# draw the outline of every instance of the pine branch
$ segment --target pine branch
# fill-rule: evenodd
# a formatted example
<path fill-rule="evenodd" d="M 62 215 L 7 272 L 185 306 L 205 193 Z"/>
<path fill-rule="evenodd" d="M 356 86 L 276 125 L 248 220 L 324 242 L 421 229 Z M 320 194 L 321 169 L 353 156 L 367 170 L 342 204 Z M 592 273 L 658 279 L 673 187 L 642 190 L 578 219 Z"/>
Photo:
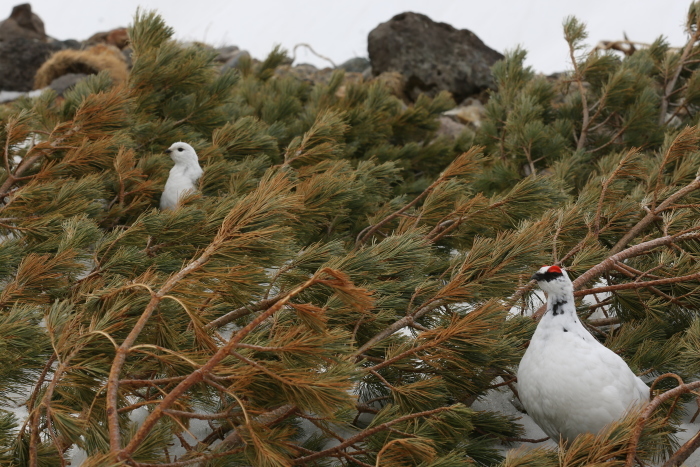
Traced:
<path fill-rule="evenodd" d="M 656 208 L 652 210 L 621 238 L 613 247 L 609 252 L 614 255 L 620 252 L 626 247 L 629 242 L 642 232 L 653 222 L 657 219 L 660 213 L 668 209 L 672 209 L 673 205 L 677 200 L 694 191 L 700 188 L 700 175 L 689 184 L 674 193 L 665 200 Z"/>
<path fill-rule="evenodd" d="M 692 274 L 691 275 L 672 277 L 664 279 L 645 281 L 638 281 L 613 285 L 609 286 L 604 286 L 596 288 L 580 290 L 574 292 L 574 296 L 583 296 L 593 294 L 641 288 L 650 288 L 659 285 L 663 285 L 700 279 L 700 273 Z"/>
<path fill-rule="evenodd" d="M 426 417 L 446 411 L 453 410 L 452 406 L 448 407 L 442 407 L 434 409 L 402 416 L 392 420 L 363 431 L 336 446 L 315 453 L 310 455 L 292 460 L 294 465 L 303 465 L 314 460 L 333 455 L 352 445 L 357 443 L 370 436 L 387 429 L 395 424 L 421 417 Z"/>
<path fill-rule="evenodd" d="M 379 342 L 403 328 L 410 325 L 418 319 L 433 310 L 443 305 L 448 302 L 439 300 L 437 301 L 430 301 L 425 304 L 410 314 L 394 322 L 386 327 L 380 332 L 372 337 L 367 342 L 354 352 L 353 357 L 357 359 L 361 358 L 362 354 Z"/>
<path fill-rule="evenodd" d="M 217 329 L 238 319 L 260 310 L 266 309 L 273 305 L 282 298 L 282 295 L 278 295 L 268 299 L 264 299 L 252 305 L 246 305 L 236 309 L 208 323 L 203 327 L 206 329 Z"/>
<path fill-rule="evenodd" d="M 667 400 L 690 392 L 700 387 L 700 380 L 692 383 L 683 384 L 671 390 L 665 392 L 657 396 L 649 402 L 641 413 L 629 442 L 629 446 L 625 464 L 625 467 L 633 467 L 638 445 L 640 439 L 645 425 L 647 421 L 661 404 Z M 684 445 L 685 449 L 678 458 L 680 458 L 687 453 L 686 459 L 693 451 L 688 452 L 689 448 Z"/>
<path fill-rule="evenodd" d="M 293 298 L 315 284 L 322 283 L 330 285 L 337 285 L 332 281 L 324 280 L 322 276 L 329 275 L 339 281 L 339 276 L 337 272 L 324 268 L 304 283 L 291 291 L 244 327 L 236 332 L 228 342 L 209 358 L 207 362 L 189 375 L 165 396 L 144 421 L 127 445 L 122 450 L 112 449 L 118 453 L 118 459 L 123 460 L 128 458 L 146 438 L 148 434 L 158 421 L 164 415 L 164 411 L 174 404 L 182 394 L 195 384 L 204 380 L 224 358 L 230 355 L 236 345 L 260 324 L 273 315 L 288 303 Z M 337 283 L 339 287 L 348 287 L 348 283 Z M 113 434 L 110 430 L 110 440 Z"/>
<path fill-rule="evenodd" d="M 696 42 L 700 39 L 700 29 L 697 29 L 691 36 L 684 48 L 673 76 L 670 81 L 666 85 L 662 98 L 660 108 L 659 125 L 666 125 L 670 119 L 667 121 L 666 117 L 670 96 L 671 96 L 677 81 L 686 64 L 686 62 L 694 47 Z"/>
<path fill-rule="evenodd" d="M 669 235 L 638 244 L 621 251 L 619 253 L 608 256 L 607 258 L 581 275 L 573 281 L 574 291 L 605 272 L 613 269 L 616 265 L 626 259 L 634 257 L 659 247 L 673 244 L 678 242 L 700 238 L 700 232 L 684 232 L 680 234 L 673 235 Z M 535 320 L 539 320 L 546 310 L 546 306 L 542 305 L 531 317 Z M 698 230 L 699 228 L 689 230 Z"/>
<path fill-rule="evenodd" d="M 678 467 L 682 465 L 700 446 L 700 431 L 699 431 L 685 443 L 664 463 L 662 467 Z"/>
<path fill-rule="evenodd" d="M 355 248 L 356 249 L 368 239 L 384 225 L 398 217 L 406 211 L 417 204 L 420 200 L 424 198 L 439 186 L 452 177 L 465 174 L 475 170 L 475 162 L 483 149 L 482 147 L 472 147 L 469 151 L 461 155 L 452 162 L 440 175 L 436 180 L 432 183 L 420 194 L 410 202 L 398 210 L 387 216 L 376 224 L 367 227 L 357 235 Z"/>

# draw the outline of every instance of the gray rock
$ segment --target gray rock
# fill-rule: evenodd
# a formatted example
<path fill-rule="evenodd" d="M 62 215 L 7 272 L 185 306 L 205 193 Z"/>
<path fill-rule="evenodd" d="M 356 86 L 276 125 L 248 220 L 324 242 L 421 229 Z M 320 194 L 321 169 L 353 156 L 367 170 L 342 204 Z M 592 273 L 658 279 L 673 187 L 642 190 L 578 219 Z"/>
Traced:
<path fill-rule="evenodd" d="M 33 84 L 35 73 L 51 54 L 62 49 L 61 43 L 46 43 L 24 38 L 16 38 L 11 40 L 0 42 L 0 90 L 15 91 L 29 91 L 33 89 Z"/>
<path fill-rule="evenodd" d="M 370 61 L 368 59 L 361 57 L 356 57 L 350 59 L 338 66 L 338 68 L 344 69 L 345 71 L 363 73 L 367 69 L 371 67 Z"/>
<path fill-rule="evenodd" d="M 129 46 L 121 50 L 122 54 L 124 57 L 126 62 L 129 69 L 131 69 L 133 65 L 133 61 L 132 57 L 133 53 L 133 49 Z"/>
<path fill-rule="evenodd" d="M 77 73 L 67 73 L 55 79 L 50 83 L 49 87 L 55 91 L 61 97 L 65 92 L 74 86 L 80 81 L 87 77 L 87 74 Z"/>
<path fill-rule="evenodd" d="M 83 44 L 81 42 L 74 39 L 67 39 L 69 40 L 58 41 L 63 49 L 81 50 L 83 48 Z"/>
<path fill-rule="evenodd" d="M 489 48 L 473 33 L 467 30 L 458 30 L 446 23 L 436 23 L 425 15 L 409 12 L 394 16 L 390 21 L 381 24 L 371 31 L 368 38 L 368 48 L 372 71 L 375 76 L 387 71 L 397 71 L 406 77 L 405 94 L 414 101 L 421 92 L 433 96 L 442 90 L 450 91 L 458 102 L 487 88 L 492 88 L 494 84 L 490 69 L 495 62 L 503 58 L 503 55 Z"/>
<path fill-rule="evenodd" d="M 32 12 L 31 5 L 27 3 L 14 6 L 10 17 L 0 23 L 0 41 L 8 41 L 17 38 L 23 38 L 44 41 L 47 37 L 45 33 L 44 24 L 42 20 L 37 15 Z"/>
<path fill-rule="evenodd" d="M 436 133 L 436 136 L 446 136 L 451 139 L 455 139 L 461 135 L 461 134 L 467 127 L 466 125 L 459 123 L 446 116 L 439 116 L 439 123 L 440 125 Z"/>
<path fill-rule="evenodd" d="M 229 59 L 224 64 L 221 69 L 222 72 L 232 68 L 237 68 L 241 59 L 246 56 L 247 60 L 251 58 L 250 53 L 244 50 L 242 50 L 237 52 Z"/>
<path fill-rule="evenodd" d="M 216 62 L 225 63 L 236 56 L 240 50 L 238 46 L 227 46 L 225 47 L 220 47 L 215 50 L 218 54 L 216 58 Z"/>

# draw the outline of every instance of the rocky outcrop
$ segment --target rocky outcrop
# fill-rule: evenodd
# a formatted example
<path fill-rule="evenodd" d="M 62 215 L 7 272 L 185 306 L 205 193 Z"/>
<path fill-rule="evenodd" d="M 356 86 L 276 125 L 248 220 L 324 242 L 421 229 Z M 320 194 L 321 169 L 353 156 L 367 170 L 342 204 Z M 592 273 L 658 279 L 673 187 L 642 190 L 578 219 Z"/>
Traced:
<path fill-rule="evenodd" d="M 490 69 L 495 62 L 503 58 L 502 54 L 487 47 L 475 34 L 468 30 L 459 30 L 448 24 L 435 22 L 425 15 L 409 12 L 394 16 L 390 21 L 381 24 L 369 33 L 368 48 L 372 71 L 375 76 L 388 71 L 400 72 L 405 78 L 405 94 L 414 101 L 421 92 L 432 96 L 443 90 L 451 91 L 457 103 L 494 85 Z"/>
<path fill-rule="evenodd" d="M 41 66 L 53 53 L 62 48 L 61 43 L 48 43 L 20 37 L 6 41 L 0 41 L 0 90 L 13 91 L 29 91 L 33 89 L 34 75 Z"/>
<path fill-rule="evenodd" d="M 45 32 L 43 21 L 37 15 L 32 12 L 31 5 L 27 3 L 15 6 L 12 11 L 10 17 L 0 23 L 0 41 L 8 41 L 19 38 L 42 41 L 47 39 Z"/>

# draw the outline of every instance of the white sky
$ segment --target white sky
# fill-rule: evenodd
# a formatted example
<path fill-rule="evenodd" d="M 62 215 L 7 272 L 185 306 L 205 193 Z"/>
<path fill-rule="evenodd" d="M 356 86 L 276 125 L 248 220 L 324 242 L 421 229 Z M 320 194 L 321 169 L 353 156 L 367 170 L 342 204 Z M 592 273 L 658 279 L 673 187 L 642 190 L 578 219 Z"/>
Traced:
<path fill-rule="evenodd" d="M 338 64 L 355 56 L 367 56 L 367 35 L 377 25 L 404 11 L 422 12 L 435 20 L 473 31 L 490 47 L 502 52 L 520 44 L 528 50 L 528 62 L 537 71 L 548 73 L 567 70 L 568 66 L 566 45 L 562 35 L 562 20 L 573 14 L 588 25 L 589 43 L 592 47 L 600 40 L 622 39 L 625 31 L 631 41 L 650 42 L 660 35 L 666 36 L 673 45 L 680 46 L 685 40 L 683 25 L 690 0 L 352 0 L 348 1 L 328 0 L 191 0 L 186 2 L 181 0 L 30 0 L 34 11 L 43 19 L 48 34 L 58 39 L 86 39 L 94 33 L 130 24 L 138 6 L 157 10 L 175 30 L 177 39 L 203 41 L 213 45 L 236 45 L 251 52 L 255 58 L 264 58 L 276 43 L 291 51 L 295 44 L 308 43 L 319 53 L 329 57 Z M 297 54 L 298 62 L 326 65 L 301 47 Z M 0 18 L 8 17 L 12 6 L 25 0 L 0 0 Z"/>

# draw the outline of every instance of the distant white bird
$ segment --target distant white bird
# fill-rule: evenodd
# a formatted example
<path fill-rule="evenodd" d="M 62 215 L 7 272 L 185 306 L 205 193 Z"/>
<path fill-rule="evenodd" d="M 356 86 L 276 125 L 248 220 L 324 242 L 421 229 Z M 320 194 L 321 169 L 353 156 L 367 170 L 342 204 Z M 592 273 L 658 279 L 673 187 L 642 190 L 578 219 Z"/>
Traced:
<path fill-rule="evenodd" d="M 170 155 L 175 164 L 170 171 L 160 202 L 160 206 L 161 210 L 168 210 L 175 209 L 178 205 L 179 198 L 186 192 L 196 190 L 196 183 L 203 173 L 198 161 L 198 157 L 193 147 L 186 143 L 182 142 L 173 143 L 165 152 Z"/>
<path fill-rule="evenodd" d="M 556 441 L 560 438 L 570 441 L 582 432 L 597 433 L 607 424 L 621 418 L 628 409 L 635 405 L 649 400 L 649 387 L 633 373 L 623 359 L 595 339 L 582 325 L 576 313 L 572 284 L 566 272 L 557 266 L 545 266 L 532 276 L 547 294 L 547 309 L 540 321 L 520 364 L 517 375 L 519 396 L 528 413 L 550 438 Z"/>

